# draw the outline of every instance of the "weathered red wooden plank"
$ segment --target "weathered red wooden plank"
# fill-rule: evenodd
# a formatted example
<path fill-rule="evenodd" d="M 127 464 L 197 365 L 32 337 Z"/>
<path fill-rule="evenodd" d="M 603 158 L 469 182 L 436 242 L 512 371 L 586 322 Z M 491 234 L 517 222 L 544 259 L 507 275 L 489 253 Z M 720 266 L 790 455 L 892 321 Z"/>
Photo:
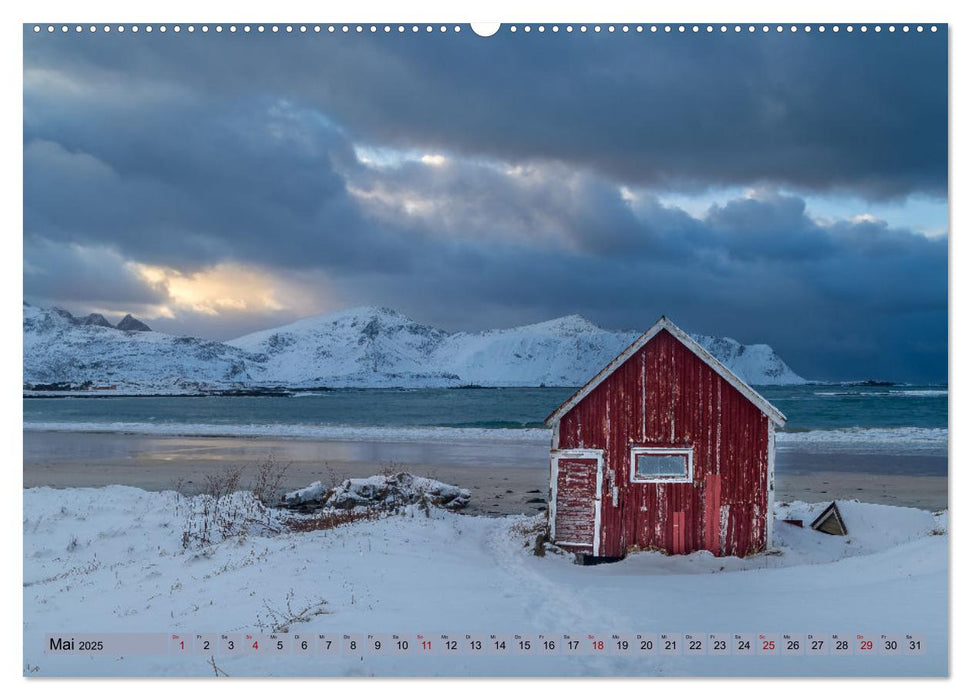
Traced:
<path fill-rule="evenodd" d="M 721 552 L 719 537 L 721 498 L 721 475 L 709 473 L 706 477 L 705 496 L 705 549 L 718 556 Z"/>

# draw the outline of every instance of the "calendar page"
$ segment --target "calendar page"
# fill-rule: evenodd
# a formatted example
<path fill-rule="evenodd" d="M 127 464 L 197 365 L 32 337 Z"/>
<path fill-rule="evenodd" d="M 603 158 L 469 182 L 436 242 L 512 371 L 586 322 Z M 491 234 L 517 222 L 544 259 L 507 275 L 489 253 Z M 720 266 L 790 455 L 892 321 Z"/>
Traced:
<path fill-rule="evenodd" d="M 944 23 L 525 22 L 25 23 L 23 28 L 23 671 L 25 677 L 655 677 L 938 677 L 948 675 L 948 25 Z"/>

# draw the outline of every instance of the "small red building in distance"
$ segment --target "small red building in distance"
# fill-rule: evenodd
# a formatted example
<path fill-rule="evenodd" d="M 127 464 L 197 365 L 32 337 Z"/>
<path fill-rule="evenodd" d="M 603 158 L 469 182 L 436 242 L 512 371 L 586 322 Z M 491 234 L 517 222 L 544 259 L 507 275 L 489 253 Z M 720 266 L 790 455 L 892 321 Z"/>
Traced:
<path fill-rule="evenodd" d="M 552 542 L 581 556 L 618 558 L 636 550 L 660 550 L 676 555 L 705 549 L 719 556 L 744 556 L 767 549 L 771 545 L 774 480 L 775 427 L 784 427 L 786 417 L 673 323 L 663 317 L 546 419 L 552 433 L 549 525 Z"/>

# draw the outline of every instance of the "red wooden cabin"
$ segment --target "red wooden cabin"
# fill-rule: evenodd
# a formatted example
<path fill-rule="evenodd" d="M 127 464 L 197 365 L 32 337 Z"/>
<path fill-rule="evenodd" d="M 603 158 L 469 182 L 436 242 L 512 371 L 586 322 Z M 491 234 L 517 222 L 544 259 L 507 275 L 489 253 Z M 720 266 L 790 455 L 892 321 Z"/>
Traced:
<path fill-rule="evenodd" d="M 784 427 L 786 417 L 664 316 L 551 415 L 546 422 L 552 431 L 549 523 L 553 543 L 582 556 L 619 558 L 631 551 L 653 549 L 678 554 L 707 549 L 716 555 L 744 556 L 767 549 L 771 545 L 774 478 L 775 427 Z"/>

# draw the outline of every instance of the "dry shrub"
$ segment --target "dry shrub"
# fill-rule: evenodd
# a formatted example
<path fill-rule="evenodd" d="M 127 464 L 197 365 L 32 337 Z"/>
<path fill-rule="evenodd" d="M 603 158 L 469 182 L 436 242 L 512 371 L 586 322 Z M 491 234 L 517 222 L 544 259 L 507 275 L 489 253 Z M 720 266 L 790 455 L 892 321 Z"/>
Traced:
<path fill-rule="evenodd" d="M 234 466 L 225 468 L 222 472 L 211 474 L 207 474 L 205 478 L 205 485 L 200 494 L 211 496 L 216 499 L 235 493 L 240 490 L 239 486 L 242 474 L 242 467 Z"/>
<path fill-rule="evenodd" d="M 183 519 L 182 544 L 184 549 L 209 547 L 230 538 L 238 538 L 241 542 L 252 532 L 260 534 L 277 534 L 283 529 L 265 503 L 254 492 L 241 489 L 243 467 L 231 466 L 219 472 L 206 475 L 201 493 L 195 496 L 189 496 L 183 493 L 177 503 L 177 512 Z M 265 496 L 281 478 L 271 459 L 267 459 L 260 467 L 254 488 L 258 487 Z"/>
<path fill-rule="evenodd" d="M 256 474 L 250 489 L 256 498 L 265 505 L 278 503 L 283 492 L 283 483 L 287 472 L 290 466 L 290 462 L 280 467 L 275 461 L 272 454 L 258 464 Z"/>
<path fill-rule="evenodd" d="M 257 625 L 262 629 L 268 629 L 274 633 L 288 633 L 293 624 L 310 622 L 314 617 L 330 613 L 324 607 L 328 602 L 320 597 L 297 608 L 294 607 L 295 595 L 292 588 L 286 596 L 284 609 L 275 609 L 264 600 L 264 605 L 267 615 L 265 619 L 262 615 L 257 615 Z"/>

